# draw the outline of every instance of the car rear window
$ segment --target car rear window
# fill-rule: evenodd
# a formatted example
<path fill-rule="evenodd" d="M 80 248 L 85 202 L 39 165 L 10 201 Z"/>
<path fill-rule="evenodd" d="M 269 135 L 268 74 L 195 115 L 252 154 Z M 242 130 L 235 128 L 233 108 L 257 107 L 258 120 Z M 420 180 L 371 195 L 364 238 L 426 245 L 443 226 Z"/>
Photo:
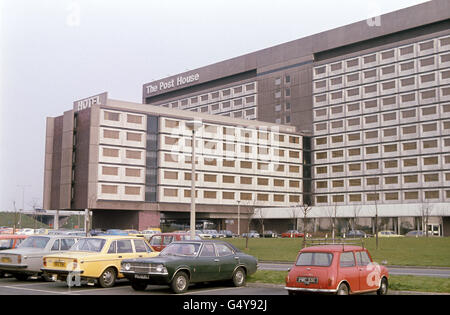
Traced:
<path fill-rule="evenodd" d="M 333 258 L 333 254 L 329 253 L 317 252 L 305 252 L 300 254 L 297 260 L 296 265 L 297 266 L 321 266 L 326 267 L 330 266 Z"/>

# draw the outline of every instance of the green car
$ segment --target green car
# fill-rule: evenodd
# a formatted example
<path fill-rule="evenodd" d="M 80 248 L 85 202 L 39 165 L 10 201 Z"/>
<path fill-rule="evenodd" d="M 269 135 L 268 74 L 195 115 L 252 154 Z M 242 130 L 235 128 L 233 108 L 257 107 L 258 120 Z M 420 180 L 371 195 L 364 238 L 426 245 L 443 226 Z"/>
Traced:
<path fill-rule="evenodd" d="M 201 240 L 197 241 L 186 241 L 174 242 L 169 245 L 161 252 L 159 256 L 150 258 L 126 259 L 122 261 L 120 272 L 130 281 L 133 289 L 139 291 L 145 290 L 148 284 L 165 285 L 169 285 L 175 293 L 182 293 L 187 291 L 189 284 L 193 283 L 204 282 L 231 280 L 235 287 L 244 286 L 246 282 L 246 277 L 256 272 L 257 268 L 257 259 L 240 251 L 229 243 L 223 241 Z"/>

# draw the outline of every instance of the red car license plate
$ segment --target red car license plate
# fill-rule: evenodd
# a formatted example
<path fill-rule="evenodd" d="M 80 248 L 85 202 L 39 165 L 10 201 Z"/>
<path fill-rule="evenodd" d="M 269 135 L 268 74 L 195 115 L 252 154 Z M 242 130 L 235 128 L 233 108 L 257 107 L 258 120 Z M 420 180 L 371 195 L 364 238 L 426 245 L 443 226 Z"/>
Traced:
<path fill-rule="evenodd" d="M 317 284 L 318 282 L 318 278 L 314 277 L 298 277 L 297 280 L 297 282 L 302 283 L 306 285 L 313 284 Z"/>

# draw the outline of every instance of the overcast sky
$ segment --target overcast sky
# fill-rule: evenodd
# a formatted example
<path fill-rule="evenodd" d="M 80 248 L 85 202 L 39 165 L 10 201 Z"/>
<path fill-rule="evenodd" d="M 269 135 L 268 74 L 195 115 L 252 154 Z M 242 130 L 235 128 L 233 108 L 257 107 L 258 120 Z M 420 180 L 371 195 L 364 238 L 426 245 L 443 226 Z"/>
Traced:
<path fill-rule="evenodd" d="M 18 209 L 23 207 L 23 192 L 25 209 L 31 209 L 33 204 L 42 206 L 45 133 L 45 117 L 58 116 L 71 108 L 73 101 L 106 91 L 110 98 L 140 102 L 143 84 L 148 82 L 262 49 L 427 1 L 420 0 L 313 0 L 94 0 L 0 0 L 0 98 L 0 211 L 13 209 L 14 200 Z"/>

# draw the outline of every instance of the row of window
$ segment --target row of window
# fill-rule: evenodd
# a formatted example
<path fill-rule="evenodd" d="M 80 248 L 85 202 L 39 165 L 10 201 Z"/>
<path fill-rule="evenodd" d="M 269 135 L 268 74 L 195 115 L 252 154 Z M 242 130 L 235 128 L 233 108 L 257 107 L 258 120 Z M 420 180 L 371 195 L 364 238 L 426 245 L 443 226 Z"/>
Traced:
<path fill-rule="evenodd" d="M 377 192 L 355 193 L 344 194 L 324 195 L 315 195 L 316 204 L 319 205 L 324 204 L 347 203 L 376 202 L 374 201 L 380 202 L 384 201 L 388 202 L 399 201 L 439 201 L 441 198 L 450 199 L 450 190 L 423 190 L 419 191 L 403 191 Z"/>
<path fill-rule="evenodd" d="M 239 144 L 232 142 L 222 142 L 210 140 L 200 140 L 196 142 L 196 148 L 200 150 L 200 152 L 207 152 L 210 154 L 222 155 L 222 153 L 231 154 L 242 153 L 247 156 L 251 156 L 256 159 L 259 158 L 264 158 L 261 156 L 270 156 L 278 159 L 281 158 L 300 159 L 302 153 L 298 150 L 289 150 L 276 147 L 270 147 L 247 144 Z M 169 136 L 164 136 L 164 144 L 172 147 L 172 151 L 182 151 L 187 148 L 192 147 L 192 140 L 187 138 L 181 138 Z M 191 152 L 191 149 L 186 150 Z"/>
<path fill-rule="evenodd" d="M 443 69 L 450 66 L 450 52 L 436 57 L 429 57 L 418 60 L 414 60 L 397 64 L 393 64 L 386 66 L 340 76 L 333 77 L 326 79 L 319 80 L 314 82 L 314 93 L 321 93 L 354 86 L 348 93 L 348 97 L 357 94 L 355 85 L 356 86 L 376 81 L 387 81 L 394 78 L 398 79 L 398 88 L 413 89 L 418 86 L 437 84 L 439 81 L 441 85 L 450 78 L 450 69 Z M 431 72 L 423 72 L 430 70 L 435 70 L 437 64 L 439 64 L 439 68 L 443 70 Z"/>
<path fill-rule="evenodd" d="M 335 92 L 327 93 L 314 96 L 314 107 L 333 105 L 336 104 L 352 102 L 363 99 L 368 99 L 374 97 L 401 92 L 397 88 L 396 80 L 383 83 L 375 83 L 346 90 L 339 90 Z M 421 104 L 428 104 L 436 102 L 440 99 L 441 101 L 450 100 L 450 86 L 444 86 L 442 87 L 410 92 L 398 95 L 390 95 L 383 99 L 383 105 L 391 105 L 391 107 L 396 107 L 420 103 Z"/>
<path fill-rule="evenodd" d="M 280 178 L 270 178 L 262 177 L 246 176 L 242 176 L 226 174 L 216 174 L 204 173 L 198 174 L 197 172 L 196 177 L 196 181 L 202 179 L 204 183 L 233 184 L 248 185 L 269 186 L 279 188 L 285 188 L 286 186 L 290 188 L 300 188 L 301 184 L 300 180 L 287 180 Z M 184 173 L 177 171 L 163 170 L 163 178 L 166 180 L 181 180 L 182 178 L 186 181 L 190 181 L 192 177 L 191 172 L 184 172 Z"/>
<path fill-rule="evenodd" d="M 210 113 L 214 114 L 219 112 L 228 111 L 235 109 L 240 109 L 244 107 L 252 106 L 256 105 L 256 99 L 254 95 L 243 98 L 239 98 L 232 100 L 225 101 L 218 103 L 211 104 L 198 107 L 191 108 L 188 110 L 195 112 Z"/>
<path fill-rule="evenodd" d="M 382 51 L 371 53 L 360 57 L 356 57 L 332 63 L 327 65 L 319 66 L 314 68 L 314 77 L 315 79 L 326 76 L 331 75 L 358 70 L 362 68 L 367 68 L 382 64 L 385 64 L 433 54 L 450 50 L 450 36 L 446 36 L 440 38 L 428 40 Z"/>
<path fill-rule="evenodd" d="M 301 173 L 301 165 L 289 164 L 276 163 L 264 162 L 259 162 L 247 160 L 225 159 L 218 159 L 214 158 L 204 157 L 203 160 L 203 165 L 206 166 L 222 167 L 226 169 L 237 168 L 241 171 L 246 173 L 255 171 L 268 172 L 278 172 L 283 173 L 288 172 L 297 176 Z M 164 153 L 163 161 L 166 163 L 181 163 L 183 160 L 185 164 L 191 164 L 192 160 L 191 156 L 187 155 L 180 155 L 173 153 Z M 197 158 L 197 164 L 199 164 L 200 158 Z"/>
<path fill-rule="evenodd" d="M 344 164 L 330 165 L 321 165 L 315 166 L 315 171 L 316 175 L 325 175 L 331 173 L 337 174 L 341 173 L 350 172 L 373 171 L 380 170 L 382 166 L 384 170 L 393 169 L 397 169 L 401 166 L 404 168 L 412 167 L 417 168 L 420 164 L 420 159 L 416 157 L 410 157 L 404 158 L 401 161 L 397 159 L 388 159 L 381 161 L 353 162 L 348 162 Z M 430 166 L 439 166 L 440 164 L 438 156 L 429 156 L 421 158 L 423 167 Z M 450 164 L 450 155 L 444 155 L 441 162 L 447 165 Z"/>
<path fill-rule="evenodd" d="M 194 96 L 180 100 L 171 101 L 170 103 L 163 104 L 159 106 L 161 106 L 170 108 L 185 109 L 189 107 L 205 104 L 212 102 L 216 102 L 220 100 L 224 100 L 236 97 L 242 96 L 243 94 L 256 93 L 256 82 L 246 84 L 224 89 L 217 91 L 210 92 L 205 94 Z"/>
<path fill-rule="evenodd" d="M 419 184 L 418 183 L 424 184 L 431 183 L 440 183 L 443 178 L 446 182 L 450 181 L 450 173 L 446 173 L 442 175 L 441 179 L 441 173 L 430 172 L 432 173 L 411 174 L 409 173 L 401 176 L 395 175 L 386 175 L 381 178 L 376 176 L 375 177 L 357 178 L 344 179 L 324 180 L 318 180 L 314 183 L 317 189 L 340 188 L 362 187 L 364 186 L 370 189 L 376 186 L 383 187 L 379 185 Z"/>
<path fill-rule="evenodd" d="M 378 112 L 380 109 L 379 98 L 366 101 L 334 106 L 325 108 L 321 108 L 314 111 L 315 121 L 334 119 L 345 116 L 349 119 L 359 117 L 351 117 L 363 114 Z M 382 121 L 383 123 L 399 119 L 415 119 L 419 118 L 420 120 L 433 119 L 440 117 L 450 117 L 450 103 L 437 105 L 435 104 L 429 106 L 425 105 L 420 107 L 409 108 L 387 113 L 383 112 Z M 358 125 L 357 120 L 353 120 L 349 122 L 348 126 Z M 380 104 L 382 108 L 390 105 L 387 100 Z"/>
<path fill-rule="evenodd" d="M 208 190 L 196 189 L 196 198 L 201 198 L 211 200 L 237 201 L 246 202 L 280 202 L 299 203 L 301 199 L 301 196 L 297 194 L 272 194 L 260 192 L 245 192 L 223 191 Z M 191 189 L 167 188 L 163 188 L 163 196 L 167 198 L 191 198 Z"/>
<path fill-rule="evenodd" d="M 294 145 L 300 144 L 301 136 L 280 134 L 278 129 L 270 127 L 270 131 L 258 130 L 250 128 L 243 128 L 228 126 L 224 126 L 206 123 L 197 129 L 196 136 L 200 138 L 204 137 L 211 138 L 222 138 L 222 136 L 227 139 L 234 138 L 238 138 L 237 140 L 242 142 L 269 141 L 275 143 L 273 144 L 281 145 L 285 144 Z M 164 121 L 164 129 L 174 134 L 180 134 L 184 131 L 192 131 L 192 125 L 187 121 L 170 119 L 166 118 Z"/>
<path fill-rule="evenodd" d="M 122 187 L 117 184 L 103 183 L 105 184 L 101 184 L 101 188 L 100 191 L 102 195 L 118 195 L 120 187 Z M 143 191 L 144 187 L 140 186 L 137 186 L 123 185 L 123 193 L 126 195 L 135 196 L 140 196 Z"/>
<path fill-rule="evenodd" d="M 313 124 L 316 132 L 324 133 L 329 132 L 331 133 L 336 132 L 342 132 L 346 129 L 348 131 L 366 128 L 382 127 L 386 127 L 390 124 L 397 124 L 401 121 L 398 120 L 400 115 L 395 112 L 388 112 L 390 113 L 376 114 L 372 114 L 350 118 L 323 122 Z M 440 131 L 445 132 L 450 130 L 450 120 L 440 120 L 442 121 L 425 122 L 419 125 L 418 124 L 410 125 L 403 125 L 399 127 L 391 127 L 389 131 L 400 127 L 402 135 L 408 135 L 420 133 L 425 136 L 427 132 L 438 132 Z M 404 116 L 414 115 L 414 111 L 406 111 L 402 113 L 402 119 L 408 119 Z M 371 131 L 366 131 L 371 138 L 377 138 Z"/>

